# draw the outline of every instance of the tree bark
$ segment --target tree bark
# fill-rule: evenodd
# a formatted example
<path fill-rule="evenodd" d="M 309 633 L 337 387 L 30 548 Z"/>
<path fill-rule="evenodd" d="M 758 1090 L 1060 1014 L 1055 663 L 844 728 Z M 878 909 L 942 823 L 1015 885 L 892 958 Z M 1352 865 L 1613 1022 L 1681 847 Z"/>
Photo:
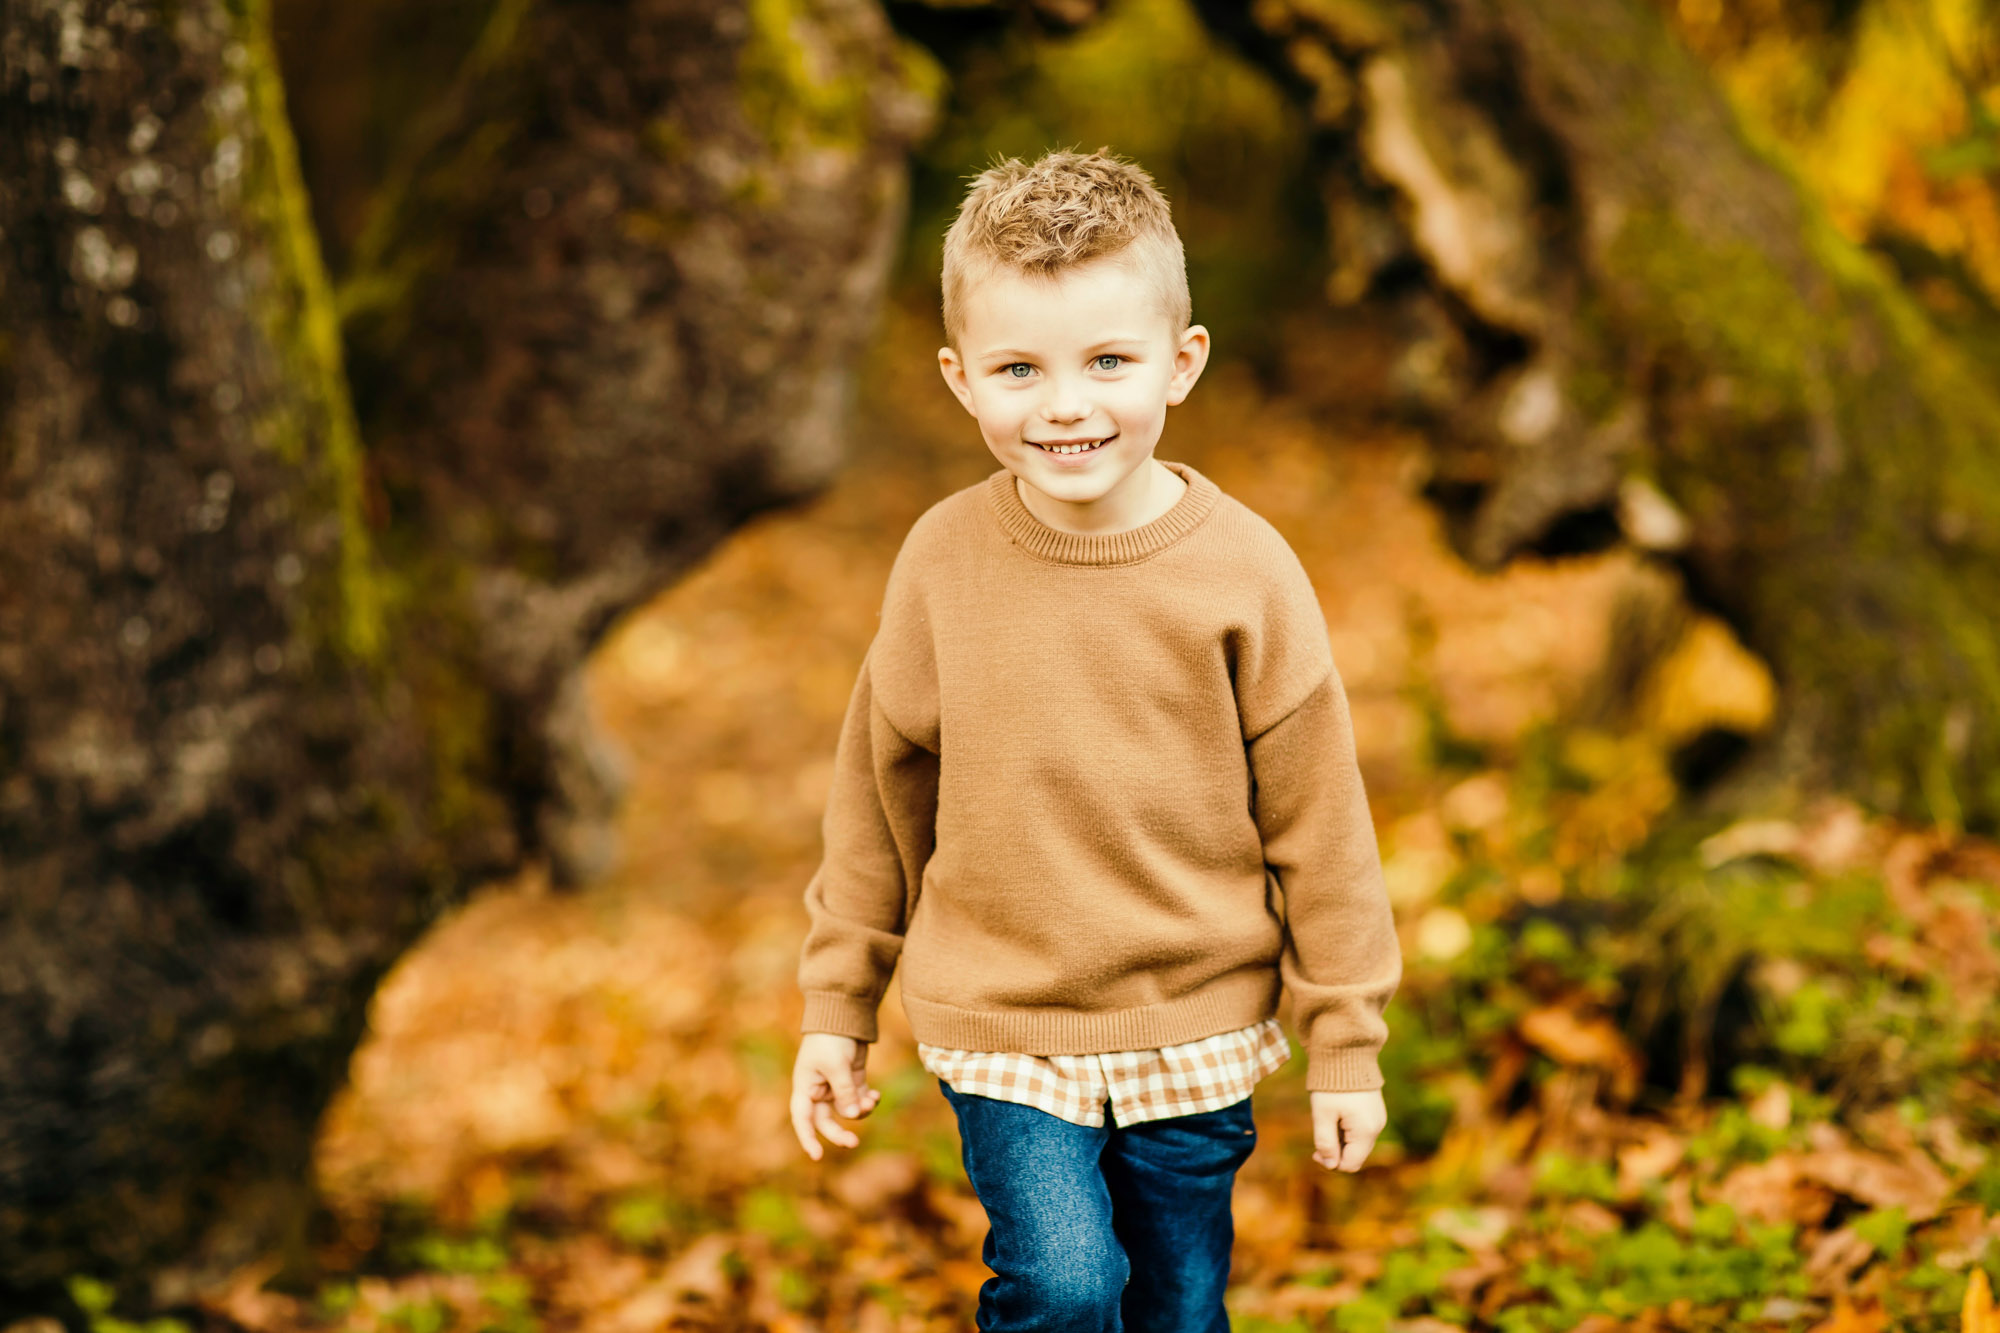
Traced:
<path fill-rule="evenodd" d="M 499 740 L 483 790 L 509 793 L 566 880 L 603 867 L 612 794 L 582 726 L 580 666 L 587 649 L 612 621 L 757 509 L 815 491 L 837 468 L 853 360 L 869 331 L 904 215 L 904 150 L 930 117 L 929 68 L 893 38 L 872 0 L 826 0 L 783 6 L 674 0 L 634 6 L 501 0 L 465 67 L 394 167 L 339 283 L 356 401 L 366 427 L 376 500 L 397 524 L 425 534 L 428 623 L 441 654 L 472 657 Z M 464 623 L 440 624 L 434 608 L 450 605 Z"/>
<path fill-rule="evenodd" d="M 67 1275 L 112 1277 L 129 1303 L 172 1306 L 275 1248 L 301 1268 L 313 1130 L 362 1030 L 366 1002 L 389 964 L 469 885 L 544 852 L 571 869 L 602 860 L 603 771 L 580 738 L 579 660 L 615 614 L 651 593 L 752 510 L 810 492 L 836 464 L 846 376 L 871 318 L 901 215 L 902 151 L 925 122 L 929 93 L 870 0 L 758 5 L 736 0 L 502 0 L 357 251 L 352 279 L 335 292 L 320 258 L 260 0 L 0 0 L 0 870 L 0 1316 L 47 1307 Z"/>
<path fill-rule="evenodd" d="M 1991 832 L 2000 818 L 2000 647 L 2000 400 L 1992 376 L 1935 329 L 1882 262 L 1843 238 L 1773 152 L 1749 142 L 1709 78 L 1646 0 L 1260 0 L 1254 7 L 1206 0 L 1204 13 L 1294 87 L 1322 130 L 1336 266 L 1329 297 L 1343 303 L 1398 290 L 1434 332 L 1405 363 L 1405 384 L 1441 424 L 1430 490 L 1462 555 L 1488 569 L 1527 551 L 1565 552 L 1626 540 L 1672 563 L 1695 603 L 1720 613 L 1773 669 L 1782 700 L 1772 731 L 1726 790 L 1747 802 L 1794 784 L 1847 791 L 1888 812 Z"/>

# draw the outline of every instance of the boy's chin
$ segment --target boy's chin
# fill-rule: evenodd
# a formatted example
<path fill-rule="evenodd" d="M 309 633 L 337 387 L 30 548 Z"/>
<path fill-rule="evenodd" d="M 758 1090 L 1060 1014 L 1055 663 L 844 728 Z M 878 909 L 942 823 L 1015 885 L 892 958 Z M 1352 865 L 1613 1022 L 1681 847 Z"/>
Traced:
<path fill-rule="evenodd" d="M 1015 472 L 1017 478 L 1049 499 L 1070 504 L 1090 504 L 1103 499 L 1113 491 L 1125 474 L 1096 473 L 1070 474 L 1046 467 L 1037 467 L 1032 464 Z"/>
<path fill-rule="evenodd" d="M 1056 461 L 1056 457 L 1030 452 L 1009 469 L 1019 478 L 1051 498 L 1073 503 L 1090 503 L 1111 493 L 1148 460 L 1141 458 L 1136 464 L 1114 453 L 1091 458 L 1085 466 Z"/>

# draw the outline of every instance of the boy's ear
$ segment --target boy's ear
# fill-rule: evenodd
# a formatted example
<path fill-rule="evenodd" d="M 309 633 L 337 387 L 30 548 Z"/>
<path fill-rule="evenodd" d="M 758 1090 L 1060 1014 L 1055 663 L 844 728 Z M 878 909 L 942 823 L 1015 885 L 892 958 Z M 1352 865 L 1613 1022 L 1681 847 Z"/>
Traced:
<path fill-rule="evenodd" d="M 1191 390 L 1205 367 L 1210 352 L 1211 340 L 1208 330 L 1203 326 L 1197 324 L 1189 326 L 1181 336 L 1180 344 L 1176 352 L 1165 400 L 1169 406 L 1180 404 Z"/>
<path fill-rule="evenodd" d="M 967 373 L 964 364 L 955 349 L 948 345 L 938 348 L 938 360 L 941 373 L 948 387 L 968 413 L 977 416 L 971 400 Z"/>

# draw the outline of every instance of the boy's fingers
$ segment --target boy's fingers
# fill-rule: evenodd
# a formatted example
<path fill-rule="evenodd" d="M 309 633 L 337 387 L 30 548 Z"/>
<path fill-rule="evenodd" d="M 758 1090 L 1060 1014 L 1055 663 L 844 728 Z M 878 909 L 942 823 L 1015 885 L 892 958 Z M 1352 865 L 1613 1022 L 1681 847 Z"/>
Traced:
<path fill-rule="evenodd" d="M 791 1122 L 802 1148 L 812 1160 L 819 1161 L 823 1153 L 823 1149 L 812 1131 L 810 1115 L 811 1101 L 808 1094 L 802 1089 L 796 1089 L 791 1099 L 790 1106 Z"/>
<path fill-rule="evenodd" d="M 1347 1133 L 1340 1157 L 1340 1169 L 1351 1172 L 1358 1171 L 1371 1151 L 1377 1136 L 1372 1133 L 1363 1133 L 1351 1131 Z"/>
<path fill-rule="evenodd" d="M 857 1118 L 861 1113 L 862 1102 L 858 1076 L 853 1069 L 842 1067 L 832 1080 L 834 1099 L 841 1115 L 850 1118 Z"/>
<path fill-rule="evenodd" d="M 817 1131 L 831 1142 L 846 1147 L 857 1147 L 860 1141 L 858 1135 L 838 1123 L 833 1116 L 833 1108 L 827 1103 L 822 1101 L 812 1103 L 812 1122 Z"/>
<path fill-rule="evenodd" d="M 1323 1121 L 1315 1118 L 1313 1159 L 1330 1168 L 1338 1163 L 1341 1150 L 1341 1139 L 1337 1121 Z"/>
<path fill-rule="evenodd" d="M 1312 1116 L 1314 1132 L 1313 1160 L 1323 1167 L 1351 1172 L 1359 1171 L 1387 1126 L 1386 1110 L 1379 1096 L 1356 1095 L 1336 1096 L 1315 1093 L 1312 1098 Z"/>
<path fill-rule="evenodd" d="M 1343 1114 L 1339 1120 L 1340 1146 L 1334 1153 L 1338 1169 L 1350 1172 L 1358 1171 L 1371 1151 L 1380 1131 L 1369 1125 L 1362 1123 L 1356 1115 Z"/>
<path fill-rule="evenodd" d="M 1325 1126 L 1316 1125 L 1314 1161 L 1328 1170 L 1358 1171 L 1371 1151 L 1379 1133 L 1360 1127 L 1351 1117 L 1341 1116 Z"/>

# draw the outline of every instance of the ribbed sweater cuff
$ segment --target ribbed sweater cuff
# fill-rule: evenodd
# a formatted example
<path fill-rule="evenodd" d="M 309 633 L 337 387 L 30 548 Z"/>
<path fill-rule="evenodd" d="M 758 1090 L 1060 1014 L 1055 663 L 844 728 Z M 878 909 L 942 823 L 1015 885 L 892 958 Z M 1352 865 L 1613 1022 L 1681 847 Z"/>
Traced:
<path fill-rule="evenodd" d="M 839 992 L 807 991 L 804 995 L 805 1003 L 801 1032 L 823 1032 L 850 1037 L 858 1041 L 872 1043 L 877 1040 L 877 1011 L 879 1003 Z"/>
<path fill-rule="evenodd" d="M 1366 1048 L 1308 1049 L 1307 1091 L 1312 1092 L 1341 1092 L 1378 1090 L 1384 1085 L 1376 1050 Z"/>

